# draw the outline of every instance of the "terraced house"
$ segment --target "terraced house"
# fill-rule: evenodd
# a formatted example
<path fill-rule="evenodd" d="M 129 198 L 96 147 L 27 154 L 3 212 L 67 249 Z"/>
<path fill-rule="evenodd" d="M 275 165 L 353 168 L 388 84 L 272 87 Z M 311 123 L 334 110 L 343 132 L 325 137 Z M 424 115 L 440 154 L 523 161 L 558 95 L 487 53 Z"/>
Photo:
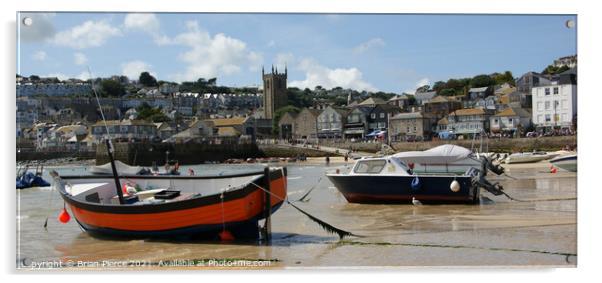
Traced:
<path fill-rule="evenodd" d="M 463 135 L 467 137 L 472 137 L 472 135 L 490 131 L 489 130 L 489 117 L 492 115 L 488 112 L 481 108 L 469 108 L 467 109 L 460 109 L 453 112 L 448 115 L 447 120 L 448 124 L 446 130 L 452 132 L 457 135 Z"/>

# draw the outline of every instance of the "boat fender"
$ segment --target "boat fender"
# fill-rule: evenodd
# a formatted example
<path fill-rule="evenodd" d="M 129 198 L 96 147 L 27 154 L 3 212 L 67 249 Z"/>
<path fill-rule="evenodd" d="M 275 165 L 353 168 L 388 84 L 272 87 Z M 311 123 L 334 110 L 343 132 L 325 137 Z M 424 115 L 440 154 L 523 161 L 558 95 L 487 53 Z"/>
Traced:
<path fill-rule="evenodd" d="M 458 181 L 457 180 L 453 180 L 450 185 L 450 188 L 452 192 L 457 192 L 459 191 L 461 187 Z"/>
<path fill-rule="evenodd" d="M 412 181 L 411 184 L 411 188 L 414 190 L 419 190 L 422 184 L 419 178 L 418 177 L 417 175 Z"/>
<path fill-rule="evenodd" d="M 58 219 L 61 223 L 65 224 L 69 222 L 70 220 L 70 216 L 65 207 L 59 215 Z"/>
<path fill-rule="evenodd" d="M 231 241 L 235 240 L 234 236 L 227 230 L 222 230 L 224 231 L 219 232 L 219 237 L 221 241 Z"/>

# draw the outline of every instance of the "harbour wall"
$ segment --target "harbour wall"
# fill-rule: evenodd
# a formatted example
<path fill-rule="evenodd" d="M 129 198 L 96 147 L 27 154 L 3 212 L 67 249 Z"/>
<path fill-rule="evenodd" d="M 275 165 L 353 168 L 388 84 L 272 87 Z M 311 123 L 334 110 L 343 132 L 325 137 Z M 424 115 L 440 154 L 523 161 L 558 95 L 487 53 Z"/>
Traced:
<path fill-rule="evenodd" d="M 577 144 L 577 136 L 557 136 L 555 137 L 521 138 L 509 139 L 491 139 L 483 141 L 483 151 L 504 153 L 519 152 L 530 152 L 535 150 L 540 151 L 555 151 L 563 149 L 567 145 L 572 148 L 576 148 Z M 464 140 L 432 140 L 434 141 L 412 142 L 402 142 L 392 143 L 393 148 L 397 151 L 419 151 L 428 149 L 445 144 L 452 144 L 461 146 L 470 149 L 471 147 L 480 148 L 480 141 Z M 350 143 L 346 142 L 340 143 L 335 143 L 321 142 L 321 145 L 336 147 L 344 149 L 352 148 L 354 150 L 374 153 L 381 150 L 381 143 Z"/>
<path fill-rule="evenodd" d="M 200 144 L 196 143 L 182 144 L 154 143 L 114 143 L 114 155 L 115 159 L 131 165 L 151 166 L 155 161 L 157 165 L 165 165 L 166 158 L 170 160 L 176 160 L 181 164 L 198 164 L 208 162 L 222 162 L 228 159 L 239 158 L 253 158 L 266 157 L 256 144 Z M 107 152 L 105 144 L 99 144 L 96 153 L 96 165 L 104 164 L 110 162 Z"/>

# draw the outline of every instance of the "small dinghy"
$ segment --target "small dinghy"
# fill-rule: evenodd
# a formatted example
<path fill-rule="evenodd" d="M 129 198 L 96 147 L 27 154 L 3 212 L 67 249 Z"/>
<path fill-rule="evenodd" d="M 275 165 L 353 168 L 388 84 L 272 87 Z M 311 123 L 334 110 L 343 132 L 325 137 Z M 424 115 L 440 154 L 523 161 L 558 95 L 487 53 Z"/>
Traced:
<path fill-rule="evenodd" d="M 533 163 L 552 158 L 554 156 L 544 152 L 527 152 L 525 153 L 515 153 L 511 154 L 505 159 L 505 163 L 507 164 L 526 163 Z"/>

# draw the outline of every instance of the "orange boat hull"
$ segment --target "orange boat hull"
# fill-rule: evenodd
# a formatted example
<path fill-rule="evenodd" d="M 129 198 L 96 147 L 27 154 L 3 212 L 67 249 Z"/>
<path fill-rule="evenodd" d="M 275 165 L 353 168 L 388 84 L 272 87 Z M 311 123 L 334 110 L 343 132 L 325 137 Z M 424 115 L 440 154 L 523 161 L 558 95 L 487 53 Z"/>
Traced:
<path fill-rule="evenodd" d="M 116 208 L 104 207 L 94 207 L 82 203 L 63 195 L 74 217 L 83 229 L 91 233 L 111 236 L 142 237 L 168 237 L 181 235 L 212 234 L 226 230 L 232 232 L 237 236 L 251 236 L 257 234 L 257 221 L 266 217 L 266 192 L 251 183 L 244 188 L 233 192 L 224 192 L 222 198 L 218 195 L 204 197 L 193 200 L 181 201 L 170 203 L 170 207 L 165 207 L 161 204 L 149 205 L 124 205 Z M 270 199 L 272 212 L 276 211 L 282 204 L 286 196 L 286 174 L 282 174 L 277 171 L 272 171 L 270 181 Z M 265 188 L 265 176 L 258 185 Z"/>

